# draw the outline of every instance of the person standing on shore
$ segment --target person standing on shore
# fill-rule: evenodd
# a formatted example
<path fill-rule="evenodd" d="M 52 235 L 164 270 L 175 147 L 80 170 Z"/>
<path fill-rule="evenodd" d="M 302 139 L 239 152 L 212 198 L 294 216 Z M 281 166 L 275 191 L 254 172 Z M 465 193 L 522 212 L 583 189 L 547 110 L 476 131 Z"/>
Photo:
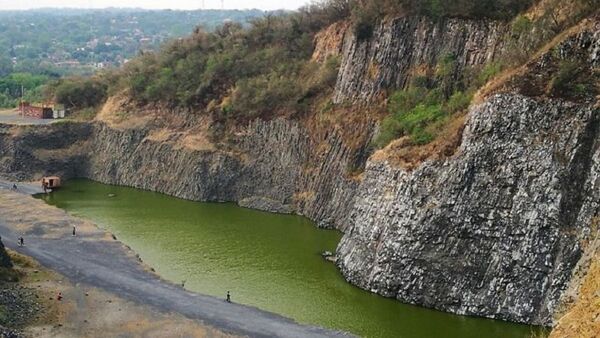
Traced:
<path fill-rule="evenodd" d="M 19 246 L 22 247 L 24 246 L 24 239 L 25 238 L 21 237 L 19 239 Z"/>
<path fill-rule="evenodd" d="M 76 236 L 76 228 L 74 225 L 72 231 L 72 236 Z"/>
<path fill-rule="evenodd" d="M 231 303 L 231 298 L 230 293 L 231 292 L 227 291 L 226 300 L 228 303 Z"/>

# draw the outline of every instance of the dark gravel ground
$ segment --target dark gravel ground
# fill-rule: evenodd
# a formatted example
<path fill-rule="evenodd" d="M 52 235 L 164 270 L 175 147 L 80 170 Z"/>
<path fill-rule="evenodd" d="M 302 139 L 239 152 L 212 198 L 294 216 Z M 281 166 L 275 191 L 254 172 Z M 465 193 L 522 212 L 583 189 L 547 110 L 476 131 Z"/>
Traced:
<path fill-rule="evenodd" d="M 2 282 L 0 285 L 0 337 L 10 338 L 15 337 L 22 337 L 19 329 L 25 326 L 33 320 L 35 320 L 41 312 L 42 308 L 38 301 L 38 295 L 32 289 L 20 287 L 15 283 L 8 283 Z"/>

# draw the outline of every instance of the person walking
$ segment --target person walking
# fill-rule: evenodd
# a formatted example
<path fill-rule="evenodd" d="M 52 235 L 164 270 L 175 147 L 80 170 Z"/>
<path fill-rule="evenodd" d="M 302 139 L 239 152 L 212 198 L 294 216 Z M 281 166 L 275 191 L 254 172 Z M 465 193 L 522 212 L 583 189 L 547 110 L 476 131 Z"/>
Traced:
<path fill-rule="evenodd" d="M 231 303 L 231 298 L 230 293 L 231 292 L 227 291 L 226 300 L 228 303 Z"/>
<path fill-rule="evenodd" d="M 21 237 L 19 239 L 19 246 L 22 247 L 24 246 L 24 239 L 25 238 Z"/>
<path fill-rule="evenodd" d="M 72 231 L 72 236 L 76 236 L 76 228 L 74 225 Z"/>

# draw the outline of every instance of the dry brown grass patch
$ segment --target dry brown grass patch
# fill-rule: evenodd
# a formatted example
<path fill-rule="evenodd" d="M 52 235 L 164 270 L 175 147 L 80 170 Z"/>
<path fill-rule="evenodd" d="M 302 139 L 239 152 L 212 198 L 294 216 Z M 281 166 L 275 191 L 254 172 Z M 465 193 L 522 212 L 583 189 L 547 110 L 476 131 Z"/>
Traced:
<path fill-rule="evenodd" d="M 579 298 L 565 315 L 559 319 L 558 323 L 550 335 L 550 338 L 596 338 L 600 332 L 600 253 L 597 253 L 589 269 L 586 277 L 581 287 L 579 294 Z"/>
<path fill-rule="evenodd" d="M 435 140 L 425 145 L 416 145 L 411 142 L 410 137 L 403 137 L 393 142 L 383 149 L 376 152 L 371 158 L 371 160 L 378 161 L 387 161 L 391 164 L 409 170 L 414 170 L 424 162 L 430 160 L 438 160 L 450 157 L 454 155 L 461 144 L 463 132 L 467 115 L 466 113 L 452 115 L 440 131 Z"/>

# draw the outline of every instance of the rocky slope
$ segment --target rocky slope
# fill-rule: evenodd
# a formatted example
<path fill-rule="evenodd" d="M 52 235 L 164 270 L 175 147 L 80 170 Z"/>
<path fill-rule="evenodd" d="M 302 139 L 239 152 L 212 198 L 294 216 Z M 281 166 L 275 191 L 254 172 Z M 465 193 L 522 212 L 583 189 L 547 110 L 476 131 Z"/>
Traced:
<path fill-rule="evenodd" d="M 498 95 L 472 110 L 459 155 L 455 158 L 439 163 L 428 163 L 411 172 L 392 167 L 385 162 L 370 162 L 359 190 L 350 220 L 350 226 L 338 249 L 340 267 L 349 280 L 363 288 L 408 302 L 463 314 L 475 314 L 530 323 L 549 324 L 560 297 L 581 254 L 580 242 L 584 233 L 588 232 L 592 216 L 599 213 L 600 117 L 595 109 L 558 102 L 539 102 L 517 95 Z M 565 125 L 571 126 L 568 133 L 562 132 Z"/>
<path fill-rule="evenodd" d="M 268 121 L 257 120 L 238 128 L 226 145 L 211 144 L 192 147 L 157 122 L 121 128 L 108 123 L 72 123 L 33 128 L 0 127 L 0 173 L 27 180 L 48 173 L 86 177 L 106 183 L 132 186 L 199 201 L 237 201 L 240 205 L 269 211 L 303 213 L 323 227 L 334 227 L 346 232 L 338 249 L 338 264 L 345 277 L 357 286 L 407 302 L 457 313 L 483 316 L 536 324 L 549 324 L 584 250 L 586 239 L 599 229 L 591 227 L 591 219 L 600 213 L 600 117 L 594 101 L 573 103 L 559 98 L 531 97 L 512 87 L 503 93 L 486 97 L 483 103 L 471 108 L 461 147 L 453 158 L 426 162 L 413 171 L 394 166 L 379 155 L 368 159 L 370 140 L 378 127 L 365 119 L 351 127 L 353 133 L 341 132 L 339 126 L 307 120 L 276 119 Z M 356 98 L 364 103 L 378 96 L 385 88 L 404 86 L 420 67 L 433 68 L 439 58 L 451 51 L 457 58 L 457 75 L 467 66 L 480 65 L 497 57 L 505 26 L 499 23 L 449 20 L 434 25 L 423 18 L 406 18 L 383 22 L 370 41 L 359 41 L 340 23 L 318 40 L 315 61 L 340 52 L 341 65 L 335 97 L 338 102 Z M 600 33 L 591 29 L 565 42 L 559 51 L 576 51 L 592 68 L 598 65 Z M 361 180 L 349 174 L 352 170 L 367 164 Z M 545 68 L 548 60 L 541 56 L 536 65 Z M 325 41 L 345 36 L 343 42 Z"/>
<path fill-rule="evenodd" d="M 10 258 L 1 240 L 0 241 L 0 268 L 12 268 L 12 263 Z"/>
<path fill-rule="evenodd" d="M 490 62 L 500 55 L 504 44 L 503 36 L 507 31 L 507 25 L 501 22 L 454 19 L 446 19 L 435 22 L 425 17 L 406 17 L 385 21 L 376 28 L 371 39 L 360 40 L 348 29 L 341 50 L 342 61 L 334 96 L 334 101 L 340 103 L 345 101 L 360 102 L 370 101 L 377 97 L 382 97 L 389 88 L 405 88 L 415 76 L 423 75 L 429 69 L 434 69 L 440 59 L 447 55 L 452 55 L 456 61 L 456 67 L 452 71 L 456 82 L 468 67 L 480 66 Z"/>

